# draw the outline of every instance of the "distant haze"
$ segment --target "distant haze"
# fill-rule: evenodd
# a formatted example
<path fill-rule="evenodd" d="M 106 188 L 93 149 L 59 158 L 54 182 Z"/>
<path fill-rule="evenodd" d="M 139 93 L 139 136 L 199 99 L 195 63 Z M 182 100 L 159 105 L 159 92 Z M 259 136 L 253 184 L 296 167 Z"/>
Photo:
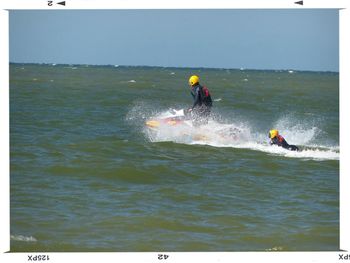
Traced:
<path fill-rule="evenodd" d="M 321 71 L 339 71 L 339 33 L 338 10 L 331 9 L 327 10 L 236 10 L 109 10 L 19 11 L 10 11 L 10 61 L 21 63 L 46 63 L 116 65 L 136 65 L 176 67 L 246 68 L 251 69 L 287 69 Z"/>

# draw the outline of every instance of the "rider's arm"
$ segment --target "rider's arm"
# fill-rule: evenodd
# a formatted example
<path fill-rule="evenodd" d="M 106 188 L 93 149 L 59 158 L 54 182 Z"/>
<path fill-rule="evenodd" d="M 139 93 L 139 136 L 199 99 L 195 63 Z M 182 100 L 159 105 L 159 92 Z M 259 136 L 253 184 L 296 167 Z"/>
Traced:
<path fill-rule="evenodd" d="M 277 144 L 278 146 L 278 141 L 276 137 L 272 139 L 270 139 L 270 143 L 269 141 L 270 145 L 274 145 Z"/>
<path fill-rule="evenodd" d="M 192 108 L 193 110 L 194 108 L 198 103 L 199 105 L 200 99 L 199 90 L 198 88 L 193 92 L 195 93 L 194 96 L 194 102 Z"/>

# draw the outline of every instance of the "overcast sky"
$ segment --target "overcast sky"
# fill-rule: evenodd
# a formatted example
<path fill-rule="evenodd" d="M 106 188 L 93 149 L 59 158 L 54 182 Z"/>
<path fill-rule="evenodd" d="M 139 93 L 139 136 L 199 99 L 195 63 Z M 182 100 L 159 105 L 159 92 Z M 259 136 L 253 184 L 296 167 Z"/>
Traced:
<path fill-rule="evenodd" d="M 288 69 L 322 71 L 339 71 L 339 35 L 338 10 L 333 9 L 305 10 L 298 9 L 280 10 L 261 10 L 91 10 L 33 11 L 29 10 L 17 11 L 10 11 L 10 62 L 43 63 L 136 65 L 160 66 L 266 69 Z"/>

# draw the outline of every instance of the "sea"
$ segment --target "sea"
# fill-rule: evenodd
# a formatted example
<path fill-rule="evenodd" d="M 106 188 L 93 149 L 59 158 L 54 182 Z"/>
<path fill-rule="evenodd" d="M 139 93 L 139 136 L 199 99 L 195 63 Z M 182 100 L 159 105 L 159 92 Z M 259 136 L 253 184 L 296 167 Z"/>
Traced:
<path fill-rule="evenodd" d="M 150 251 L 199 252 L 273 251 L 339 251 L 339 73 L 290 70 L 266 70 L 187 68 L 43 64 L 28 64 L 10 63 L 10 70 L 10 248 L 11 252 L 146 252 Z M 209 89 L 214 102 L 209 123 L 195 126 L 185 133 L 167 129 L 152 131 L 144 124 L 147 120 L 156 118 L 169 111 L 190 108 L 193 103 L 187 79 L 194 74 L 200 76 L 200 83 Z M 289 144 L 297 145 L 302 151 L 295 152 L 269 145 L 268 131 L 276 128 Z M 239 131 L 239 138 L 223 134 L 227 129 Z"/>

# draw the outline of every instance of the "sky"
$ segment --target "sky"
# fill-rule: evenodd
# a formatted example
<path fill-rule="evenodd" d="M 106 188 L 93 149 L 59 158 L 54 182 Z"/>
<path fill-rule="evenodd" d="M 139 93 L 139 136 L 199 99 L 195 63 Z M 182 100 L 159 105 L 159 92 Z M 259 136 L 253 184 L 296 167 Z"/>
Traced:
<path fill-rule="evenodd" d="M 320 71 L 339 71 L 339 18 L 337 9 L 252 9 L 240 10 L 236 9 L 182 10 L 168 10 L 10 10 L 10 44 L 10 62 L 21 63 L 91 64 L 96 65 L 113 65 L 183 67 L 234 68 L 257 69 L 286 69 Z"/>

